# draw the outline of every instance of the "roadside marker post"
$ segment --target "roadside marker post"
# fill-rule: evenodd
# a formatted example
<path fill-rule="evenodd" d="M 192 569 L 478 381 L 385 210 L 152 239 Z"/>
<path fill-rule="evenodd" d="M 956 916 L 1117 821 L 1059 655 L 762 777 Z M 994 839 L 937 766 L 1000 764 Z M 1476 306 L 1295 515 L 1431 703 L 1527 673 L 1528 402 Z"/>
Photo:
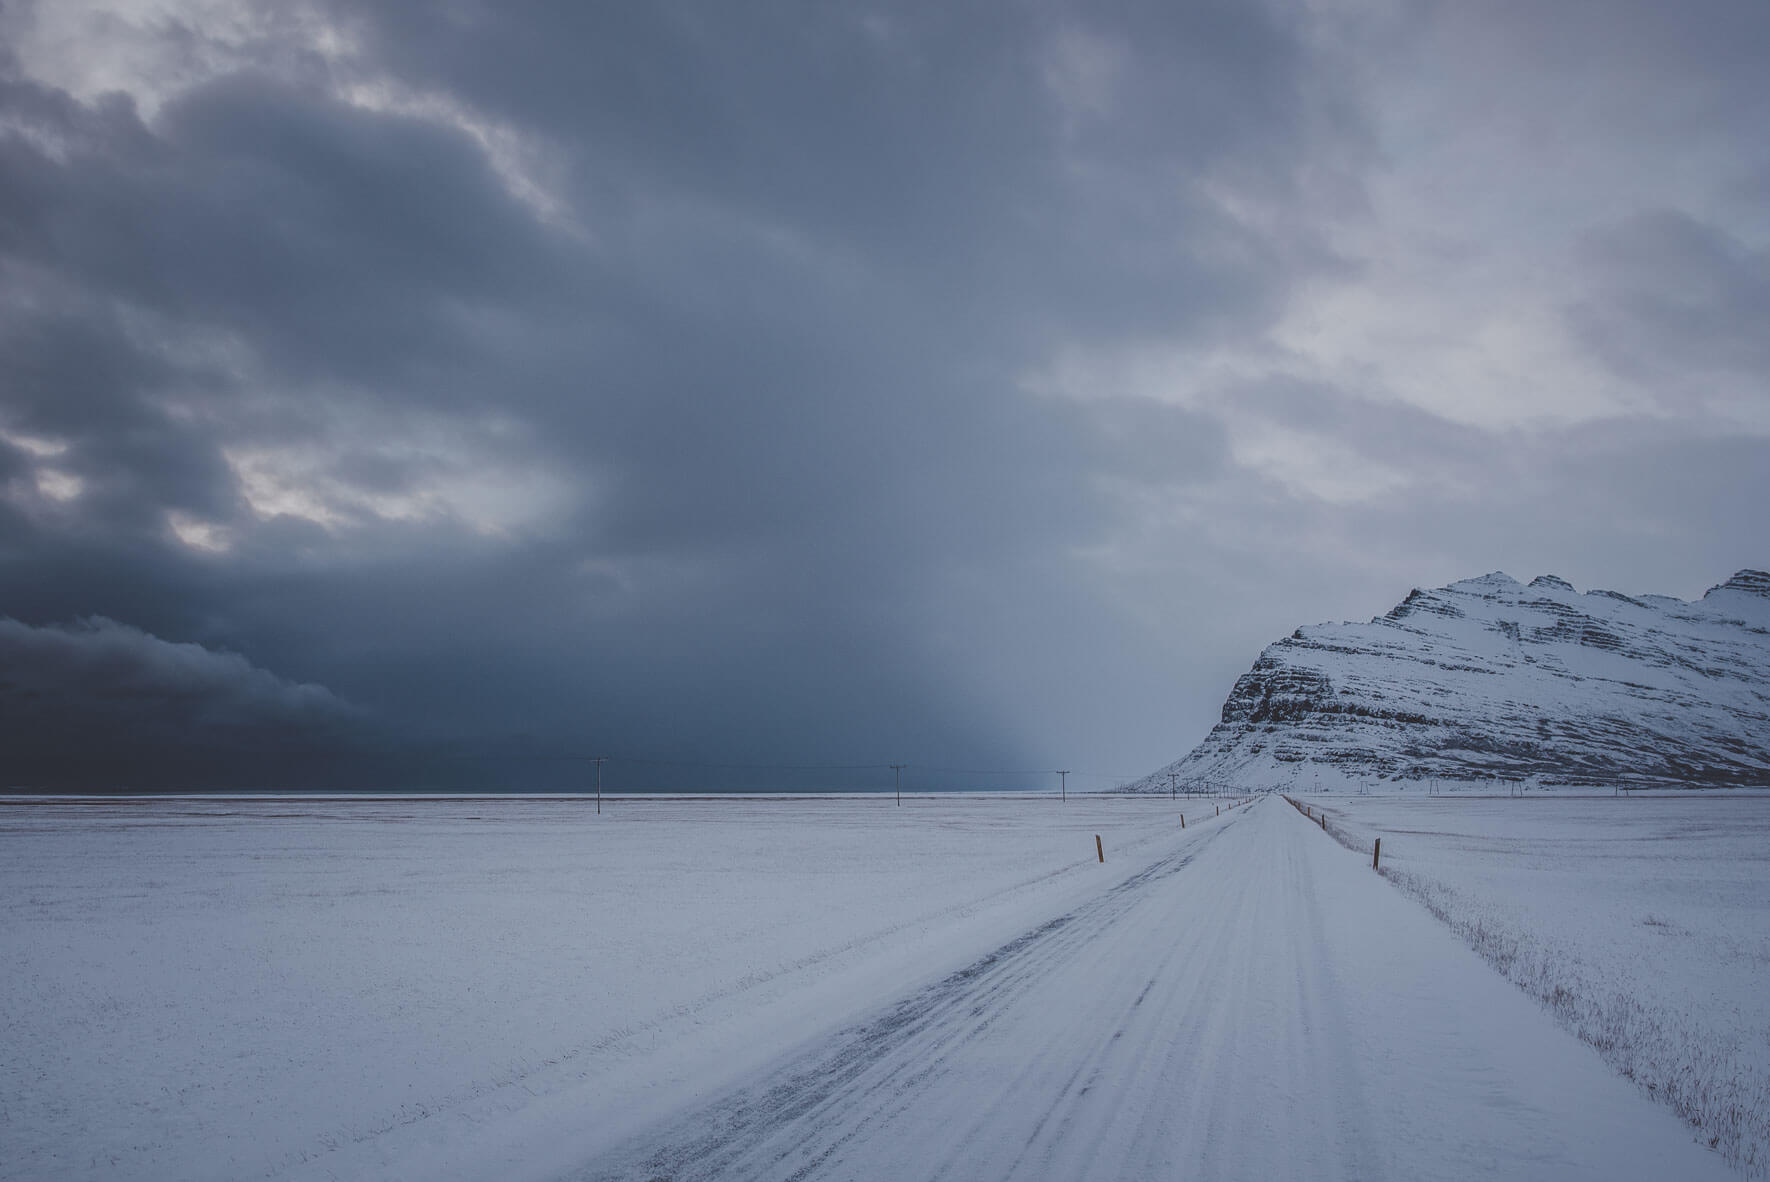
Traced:
<path fill-rule="evenodd" d="M 1100 863 L 1104 863 L 1103 847 L 1100 836 L 1096 834 L 1097 856 Z"/>
<path fill-rule="evenodd" d="M 1375 841 L 1373 852 L 1373 870 L 1379 870 L 1381 840 L 1379 836 Z"/>

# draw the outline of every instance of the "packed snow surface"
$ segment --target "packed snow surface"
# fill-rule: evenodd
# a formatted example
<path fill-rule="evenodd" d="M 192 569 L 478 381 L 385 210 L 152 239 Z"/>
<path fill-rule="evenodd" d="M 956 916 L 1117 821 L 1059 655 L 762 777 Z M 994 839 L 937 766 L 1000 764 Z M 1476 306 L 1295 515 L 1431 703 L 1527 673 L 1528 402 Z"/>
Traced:
<path fill-rule="evenodd" d="M 1218 724 L 1188 756 L 1129 786 L 1133 790 L 1165 792 L 1171 780 L 1299 792 L 1428 780 L 1593 784 L 1770 786 L 1770 574 L 1746 569 L 1692 603 L 1654 594 L 1636 598 L 1601 589 L 1580 593 L 1562 579 L 1541 575 L 1526 585 L 1498 572 L 1433 590 L 1415 590 L 1386 614 L 1366 622 L 1306 626 L 1268 647 L 1229 692 Z"/>
<path fill-rule="evenodd" d="M 1380 835 L 1386 871 L 1573 1030 L 1603 1049 L 1612 1064 L 1688 1118 L 1755 1177 L 1770 1173 L 1770 793 L 1679 793 L 1619 797 L 1394 795 L 1300 797 L 1361 851 Z"/>
<path fill-rule="evenodd" d="M 1214 803 L 1147 799 L 854 798 L 615 801 L 599 819 L 585 800 L 7 802 L 0 812 L 0 1007 L 0 1171 L 14 1178 L 1091 1178 L 1721 1178 L 1733 1175 L 1682 1123 L 1616 1075 L 1421 908 L 1276 798 L 1214 815 Z"/>
<path fill-rule="evenodd" d="M 77 803 L 0 799 L 0 1178 L 220 1179 L 268 1176 L 310 1160 L 320 1172 L 372 1175 L 438 1138 L 469 1177 L 505 1174 L 504 1163 L 471 1169 L 488 1127 L 563 1127 L 595 1138 L 640 1120 L 651 1098 L 710 1082 L 867 1004 L 880 1003 L 1049 917 L 1097 886 L 1096 832 L 1114 862 L 1163 841 L 1178 812 L 1165 801 L 910 795 L 899 809 L 890 796 L 610 800 L 599 817 L 593 801 L 569 798 L 134 798 Z M 546 1140 L 512 1149 L 517 1165 L 546 1156 Z M 560 1136 L 560 1164 L 572 1162 L 572 1136 Z"/>

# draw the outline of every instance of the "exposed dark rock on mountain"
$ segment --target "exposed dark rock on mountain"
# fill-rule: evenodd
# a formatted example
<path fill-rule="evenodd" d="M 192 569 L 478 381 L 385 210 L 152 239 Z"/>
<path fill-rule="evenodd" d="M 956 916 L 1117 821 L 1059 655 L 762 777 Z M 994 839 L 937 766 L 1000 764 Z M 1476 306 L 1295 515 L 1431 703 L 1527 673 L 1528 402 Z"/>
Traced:
<path fill-rule="evenodd" d="M 1429 591 L 1416 589 L 1387 614 L 1365 623 L 1324 624 L 1300 629 L 1266 649 L 1230 692 L 1219 724 L 1187 757 L 1129 786 L 1132 790 L 1168 790 L 1172 772 L 1180 783 L 1337 790 L 1428 781 L 1587 785 L 1770 786 L 1770 573 L 1745 569 L 1692 603 L 1654 594 L 1637 598 L 1601 589 L 1582 594 L 1554 575 L 1539 576 L 1526 586 L 1499 572 Z"/>

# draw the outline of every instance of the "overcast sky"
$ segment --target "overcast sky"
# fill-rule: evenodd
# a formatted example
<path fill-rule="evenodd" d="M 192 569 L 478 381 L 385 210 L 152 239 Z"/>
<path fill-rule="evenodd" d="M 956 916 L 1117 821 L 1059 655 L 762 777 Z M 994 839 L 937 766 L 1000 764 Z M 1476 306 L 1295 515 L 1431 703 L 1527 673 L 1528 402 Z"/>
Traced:
<path fill-rule="evenodd" d="M 1770 555 L 1770 16 L 1765 0 L 1217 3 L 570 3 L 8 0 L 0 10 L 0 705 L 8 784 L 573 787 L 579 764 L 431 759 L 432 754 L 593 754 L 712 763 L 869 764 L 1141 774 L 1191 748 L 1261 647 L 1302 623 L 1380 614 L 1409 591 L 1493 570 L 1687 598 Z M 631 761 L 610 784 L 788 783 L 772 772 L 641 771 Z"/>

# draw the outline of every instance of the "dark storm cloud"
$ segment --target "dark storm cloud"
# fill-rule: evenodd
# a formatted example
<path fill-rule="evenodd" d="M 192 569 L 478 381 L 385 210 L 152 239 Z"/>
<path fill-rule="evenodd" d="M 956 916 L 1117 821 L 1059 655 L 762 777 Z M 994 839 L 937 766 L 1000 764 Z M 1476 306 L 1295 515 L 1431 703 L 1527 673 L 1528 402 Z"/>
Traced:
<path fill-rule="evenodd" d="M 510 309 L 540 306 L 558 298 L 558 246 L 514 206 L 461 134 L 357 110 L 304 88 L 245 71 L 177 95 L 148 130 L 127 101 L 108 101 L 98 111 L 70 110 L 37 94 L 26 109 L 44 113 L 30 125 L 42 142 L 16 135 L 5 142 L 4 170 L 29 182 L 10 209 L 5 231 L 14 265 L 36 265 L 174 325 L 237 335 L 285 382 L 431 380 L 474 358 L 458 335 L 442 331 L 481 305 Z"/>
<path fill-rule="evenodd" d="M 149 122 L 121 97 L 83 104 L 15 75 L 8 104 L 26 132 L 5 139 L 7 261 L 16 290 L 60 295 L 20 300 L 5 357 L 15 379 L 5 429 L 66 449 L 40 461 L 84 482 L 67 505 L 14 498 L 8 603 L 36 612 L 101 610 L 183 634 L 224 638 L 314 677 L 325 673 L 403 722 L 649 750 L 743 757 L 932 751 L 956 762 L 1025 763 L 1024 722 L 983 698 L 992 680 L 952 665 L 971 626 L 942 607 L 1013 568 L 1061 587 L 1064 548 L 1086 543 L 1107 511 L 1091 475 L 1127 454 L 1210 469 L 1212 425 L 1156 409 L 1088 412 L 1030 402 L 1018 386 L 1029 357 L 1060 334 L 1138 336 L 1211 331 L 1269 308 L 1310 243 L 1256 238 L 1202 184 L 1232 170 L 1284 189 L 1311 117 L 1298 45 L 1265 9 L 1237 4 L 1099 14 L 933 8 L 881 16 L 817 5 L 745 14 L 718 5 L 632 10 L 354 7 L 336 16 L 365 47 L 356 68 L 519 129 L 553 161 L 572 228 L 535 215 L 461 124 L 340 101 L 325 66 L 250 63 L 171 94 Z M 490 415 L 514 424 L 504 464 L 544 471 L 561 488 L 552 514 L 499 537 L 476 533 L 446 489 L 421 531 L 386 507 L 499 451 Z M 267 494 L 240 453 L 314 451 Z M 965 596 L 965 613 L 1050 592 L 1003 586 Z M 460 447 L 385 447 L 388 437 L 426 428 Z M 173 510 L 199 522 L 196 550 L 167 533 Z M 95 534 L 121 579 L 93 583 Z"/>
<path fill-rule="evenodd" d="M 1530 7 L 1411 10 L 1395 23 L 1327 6 L 1123 3 L 1106 5 L 326 4 L 87 23 L 50 5 L 0 13 L 17 49 L 0 73 L 0 607 L 29 630 L 97 614 L 330 689 L 355 705 L 351 737 L 406 761 L 313 765 L 315 782 L 469 783 L 432 756 L 602 751 L 707 761 L 1082 766 L 1133 773 L 1182 747 L 1257 646 L 1298 623 L 1436 577 L 1405 568 L 1443 562 L 1452 578 L 1505 564 L 1508 530 L 1538 552 L 1575 544 L 1594 568 L 1640 538 L 1605 515 L 1601 493 L 1665 488 L 1656 522 L 1713 519 L 1728 490 L 1678 475 L 1762 452 L 1710 423 L 1679 451 L 1626 423 L 1600 432 L 1459 417 L 1397 385 L 1380 357 L 1336 369 L 1294 341 L 1321 292 L 1387 292 L 1384 184 L 1409 175 L 1372 93 L 1465 127 L 1510 127 L 1508 99 L 1447 67 L 1422 99 L 1416 64 L 1449 40 L 1553 93 L 1577 23 Z M 1567 232 L 1575 291 L 1550 310 L 1593 368 L 1643 384 L 1701 353 L 1742 387 L 1770 367 L 1747 327 L 1763 310 L 1763 245 L 1721 213 L 1688 216 L 1663 202 Z M 1608 95 L 1625 73 L 1674 89 L 1714 62 L 1697 116 L 1724 129 L 1765 92 L 1726 42 L 1758 28 L 1670 30 L 1649 5 L 1605 25 L 1586 83 Z M 270 710 L 252 722 L 257 740 L 319 749 L 325 728 Z M 482 783 L 571 787 L 580 769 L 488 763 Z M 99 677 L 57 691 L 67 725 L 110 716 Z M 1689 548 L 1704 561 L 1763 529 L 1739 521 Z M 1458 326 L 1440 322 L 1398 350 L 1452 349 Z M 1745 160 L 1713 182 L 1733 194 L 1754 175 Z M 1472 265 L 1468 300 L 1504 306 Z M 1620 483 L 1605 474 L 1627 461 L 1658 479 Z M 1155 379 L 1123 380 L 1144 357 L 1165 358 Z"/>
<path fill-rule="evenodd" d="M 196 644 L 175 644 L 99 616 L 64 627 L 34 628 L 0 616 L 0 742 L 4 742 L 7 786 L 176 787 L 189 775 L 235 775 L 237 787 L 294 786 L 267 778 L 287 773 L 277 766 L 293 742 L 298 762 L 311 752 L 356 741 L 357 711 L 320 685 L 291 683 L 253 665 L 238 654 L 212 651 Z"/>
<path fill-rule="evenodd" d="M 236 653 L 214 652 L 195 644 L 175 644 L 99 616 L 65 627 L 31 628 L 14 620 L 0 618 L 0 648 L 5 654 L 6 682 L 12 706 L 30 698 L 86 697 L 119 701 L 146 701 L 166 708 L 170 716 L 206 725 L 231 726 L 284 718 L 320 723 L 349 715 L 348 706 L 320 685 L 291 683 L 254 666 Z"/>

